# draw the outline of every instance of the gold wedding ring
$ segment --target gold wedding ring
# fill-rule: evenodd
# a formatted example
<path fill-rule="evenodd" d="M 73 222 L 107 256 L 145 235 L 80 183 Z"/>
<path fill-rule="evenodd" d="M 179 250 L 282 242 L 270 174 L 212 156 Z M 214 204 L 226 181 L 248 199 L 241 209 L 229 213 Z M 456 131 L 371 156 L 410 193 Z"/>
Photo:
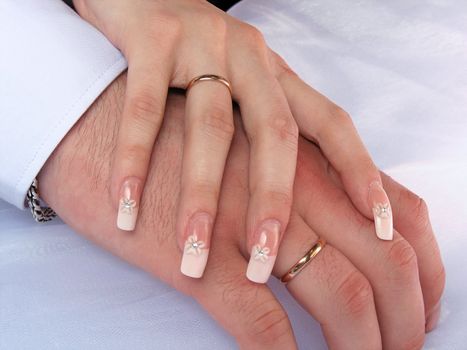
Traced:
<path fill-rule="evenodd" d="M 285 274 L 281 277 L 281 282 L 285 284 L 289 282 L 303 270 L 319 253 L 324 247 L 325 247 L 326 243 L 325 239 L 319 238 L 318 240 L 304 256 Z"/>
<path fill-rule="evenodd" d="M 188 84 L 186 88 L 187 93 L 188 92 L 190 88 L 194 85 L 199 82 L 210 81 L 218 82 L 221 83 L 227 87 L 231 95 L 232 91 L 230 82 L 226 79 L 220 76 L 213 74 L 205 74 L 196 77 L 191 80 Z"/>

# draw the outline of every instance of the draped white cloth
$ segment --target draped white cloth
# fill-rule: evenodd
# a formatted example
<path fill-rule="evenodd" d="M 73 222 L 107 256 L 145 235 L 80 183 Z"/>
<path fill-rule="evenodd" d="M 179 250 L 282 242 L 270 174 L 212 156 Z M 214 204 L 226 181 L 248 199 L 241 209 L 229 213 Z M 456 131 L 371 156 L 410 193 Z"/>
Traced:
<path fill-rule="evenodd" d="M 99 31 L 83 20 L 61 0 L 1 0 L 0 5 L 0 42 L 2 46 L 0 58 L 0 163 L 2 167 L 0 173 L 0 198 L 22 209 L 28 188 L 50 155 L 68 131 L 99 95 L 126 67 L 126 61 L 121 53 Z"/>
<path fill-rule="evenodd" d="M 465 279 L 467 231 L 467 3 L 463 0 L 416 0 L 412 1 L 338 0 L 245 0 L 231 10 L 232 14 L 260 27 L 272 48 L 278 51 L 303 78 L 350 112 L 376 163 L 388 173 L 425 198 L 431 210 L 431 218 L 439 240 L 448 276 L 439 328 L 427 337 L 425 349 L 466 350 L 467 294 Z M 22 212 L 4 203 L 0 203 L 0 349 L 180 349 L 189 346 L 193 349 L 235 349 L 235 342 L 195 302 L 81 238 L 59 221 L 44 225 L 36 225 L 26 212 Z M 271 285 L 289 313 L 301 349 L 326 349 L 317 323 L 301 309 L 275 280 Z"/>

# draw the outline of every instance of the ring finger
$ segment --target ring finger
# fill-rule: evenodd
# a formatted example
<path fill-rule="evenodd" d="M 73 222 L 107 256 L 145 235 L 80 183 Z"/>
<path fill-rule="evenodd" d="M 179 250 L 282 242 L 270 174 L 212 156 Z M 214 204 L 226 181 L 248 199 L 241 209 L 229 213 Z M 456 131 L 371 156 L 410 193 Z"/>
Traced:
<path fill-rule="evenodd" d="M 315 161 L 308 162 L 308 170 L 301 166 L 302 171 L 297 172 L 297 182 L 303 184 L 307 183 L 320 188 L 319 192 L 311 192 L 308 187 L 302 185 L 303 190 L 297 200 L 297 206 L 303 209 L 301 213 L 307 223 L 320 233 L 339 250 L 346 255 L 359 270 L 363 272 L 372 285 L 384 347 L 388 349 L 406 349 L 419 348 L 424 340 L 424 320 L 423 297 L 419 279 L 417 262 L 415 252 L 408 242 L 396 231 L 394 231 L 394 240 L 382 242 L 372 235 L 372 223 L 362 216 L 351 203 L 345 192 L 335 186 L 326 174 L 326 163 L 321 157 L 318 149 L 310 144 L 304 145 L 306 155 Z"/>
<path fill-rule="evenodd" d="M 327 244 L 306 267 L 287 284 L 288 290 L 305 309 L 320 323 L 329 348 L 334 349 L 381 349 L 381 339 L 371 286 L 364 276 L 359 272 L 345 256 L 333 247 Z M 299 215 L 295 214 L 291 218 L 288 228 L 281 245 L 274 272 L 277 276 L 281 276 L 302 257 L 318 238 L 316 234 L 303 220 Z"/>

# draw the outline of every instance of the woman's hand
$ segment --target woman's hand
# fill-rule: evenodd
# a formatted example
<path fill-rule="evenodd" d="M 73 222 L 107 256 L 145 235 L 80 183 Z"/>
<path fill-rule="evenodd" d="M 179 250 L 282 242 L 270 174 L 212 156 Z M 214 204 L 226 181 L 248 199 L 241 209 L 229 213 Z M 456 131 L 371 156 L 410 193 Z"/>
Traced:
<path fill-rule="evenodd" d="M 235 19 L 205 1 L 187 0 L 159 1 L 153 0 L 74 0 L 75 5 L 80 15 L 98 28 L 123 52 L 129 63 L 127 91 L 115 154 L 113 158 L 111 184 L 112 202 L 119 203 L 118 226 L 128 231 L 134 229 L 154 143 L 162 124 L 168 87 L 187 88 L 192 79 L 208 73 L 226 78 L 226 84 L 210 80 L 194 84 L 187 92 L 184 133 L 183 168 L 176 229 L 179 245 L 185 251 L 180 270 L 186 275 L 199 278 L 203 274 L 210 249 L 212 228 L 217 214 L 219 196 L 226 160 L 234 131 L 232 112 L 232 99 L 239 103 L 246 133 L 251 146 L 249 174 L 249 201 L 246 225 L 248 251 L 260 242 L 270 250 L 270 259 L 262 264 L 251 258 L 246 277 L 255 282 L 265 283 L 272 270 L 282 236 L 289 220 L 297 156 L 298 125 L 302 134 L 318 143 L 326 156 L 337 170 L 350 197 L 359 210 L 368 218 L 374 217 L 378 236 L 383 239 L 392 239 L 392 216 L 389 201 L 383 188 L 380 175 L 359 138 L 350 118 L 338 107 L 301 81 L 278 55 L 267 47 L 260 32 L 251 26 Z M 191 247 L 202 241 L 202 247 L 196 255 Z"/>
<path fill-rule="evenodd" d="M 181 190 L 178 180 L 182 171 L 184 99 L 174 96 L 169 99 L 166 122 L 156 143 L 147 183 L 147 194 L 142 201 L 139 224 L 132 235 L 119 235 L 111 220 L 112 206 L 101 201 L 109 187 L 110 158 L 117 142 L 113 131 L 118 127 L 124 78 L 119 78 L 72 130 L 50 158 L 39 177 L 43 197 L 58 213 L 63 220 L 92 240 L 132 263 L 143 268 L 180 290 L 191 295 L 247 349 L 294 349 L 296 345 L 287 315 L 267 286 L 250 283 L 243 275 L 246 262 L 245 237 L 241 232 L 247 213 L 249 160 L 249 147 L 247 139 L 239 126 L 227 163 L 209 266 L 202 280 L 184 279 L 177 269 L 181 257 L 174 234 L 177 196 Z M 343 189 L 339 178 L 315 146 L 304 140 L 300 142 L 294 201 L 290 223 L 278 254 L 274 275 L 281 276 L 307 251 L 320 235 L 328 240 L 328 244 L 309 265 L 286 286 L 301 305 L 319 321 L 331 349 L 383 349 L 393 350 L 418 349 L 422 346 L 425 331 L 433 328 L 438 317 L 445 276 L 438 248 L 429 222 L 425 205 L 418 197 L 387 177 L 382 177 L 396 212 L 394 242 L 379 241 L 372 233 L 374 224 L 356 210 Z"/>

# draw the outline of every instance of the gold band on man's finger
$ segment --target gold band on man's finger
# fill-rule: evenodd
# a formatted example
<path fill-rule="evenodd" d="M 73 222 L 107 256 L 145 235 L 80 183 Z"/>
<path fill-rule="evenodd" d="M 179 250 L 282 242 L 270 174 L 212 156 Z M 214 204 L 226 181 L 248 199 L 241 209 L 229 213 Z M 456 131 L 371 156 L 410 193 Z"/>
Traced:
<path fill-rule="evenodd" d="M 304 256 L 285 274 L 281 277 L 281 282 L 285 284 L 289 282 L 301 272 L 319 253 L 324 247 L 325 247 L 326 243 L 325 239 L 319 238 L 318 240 Z"/>

